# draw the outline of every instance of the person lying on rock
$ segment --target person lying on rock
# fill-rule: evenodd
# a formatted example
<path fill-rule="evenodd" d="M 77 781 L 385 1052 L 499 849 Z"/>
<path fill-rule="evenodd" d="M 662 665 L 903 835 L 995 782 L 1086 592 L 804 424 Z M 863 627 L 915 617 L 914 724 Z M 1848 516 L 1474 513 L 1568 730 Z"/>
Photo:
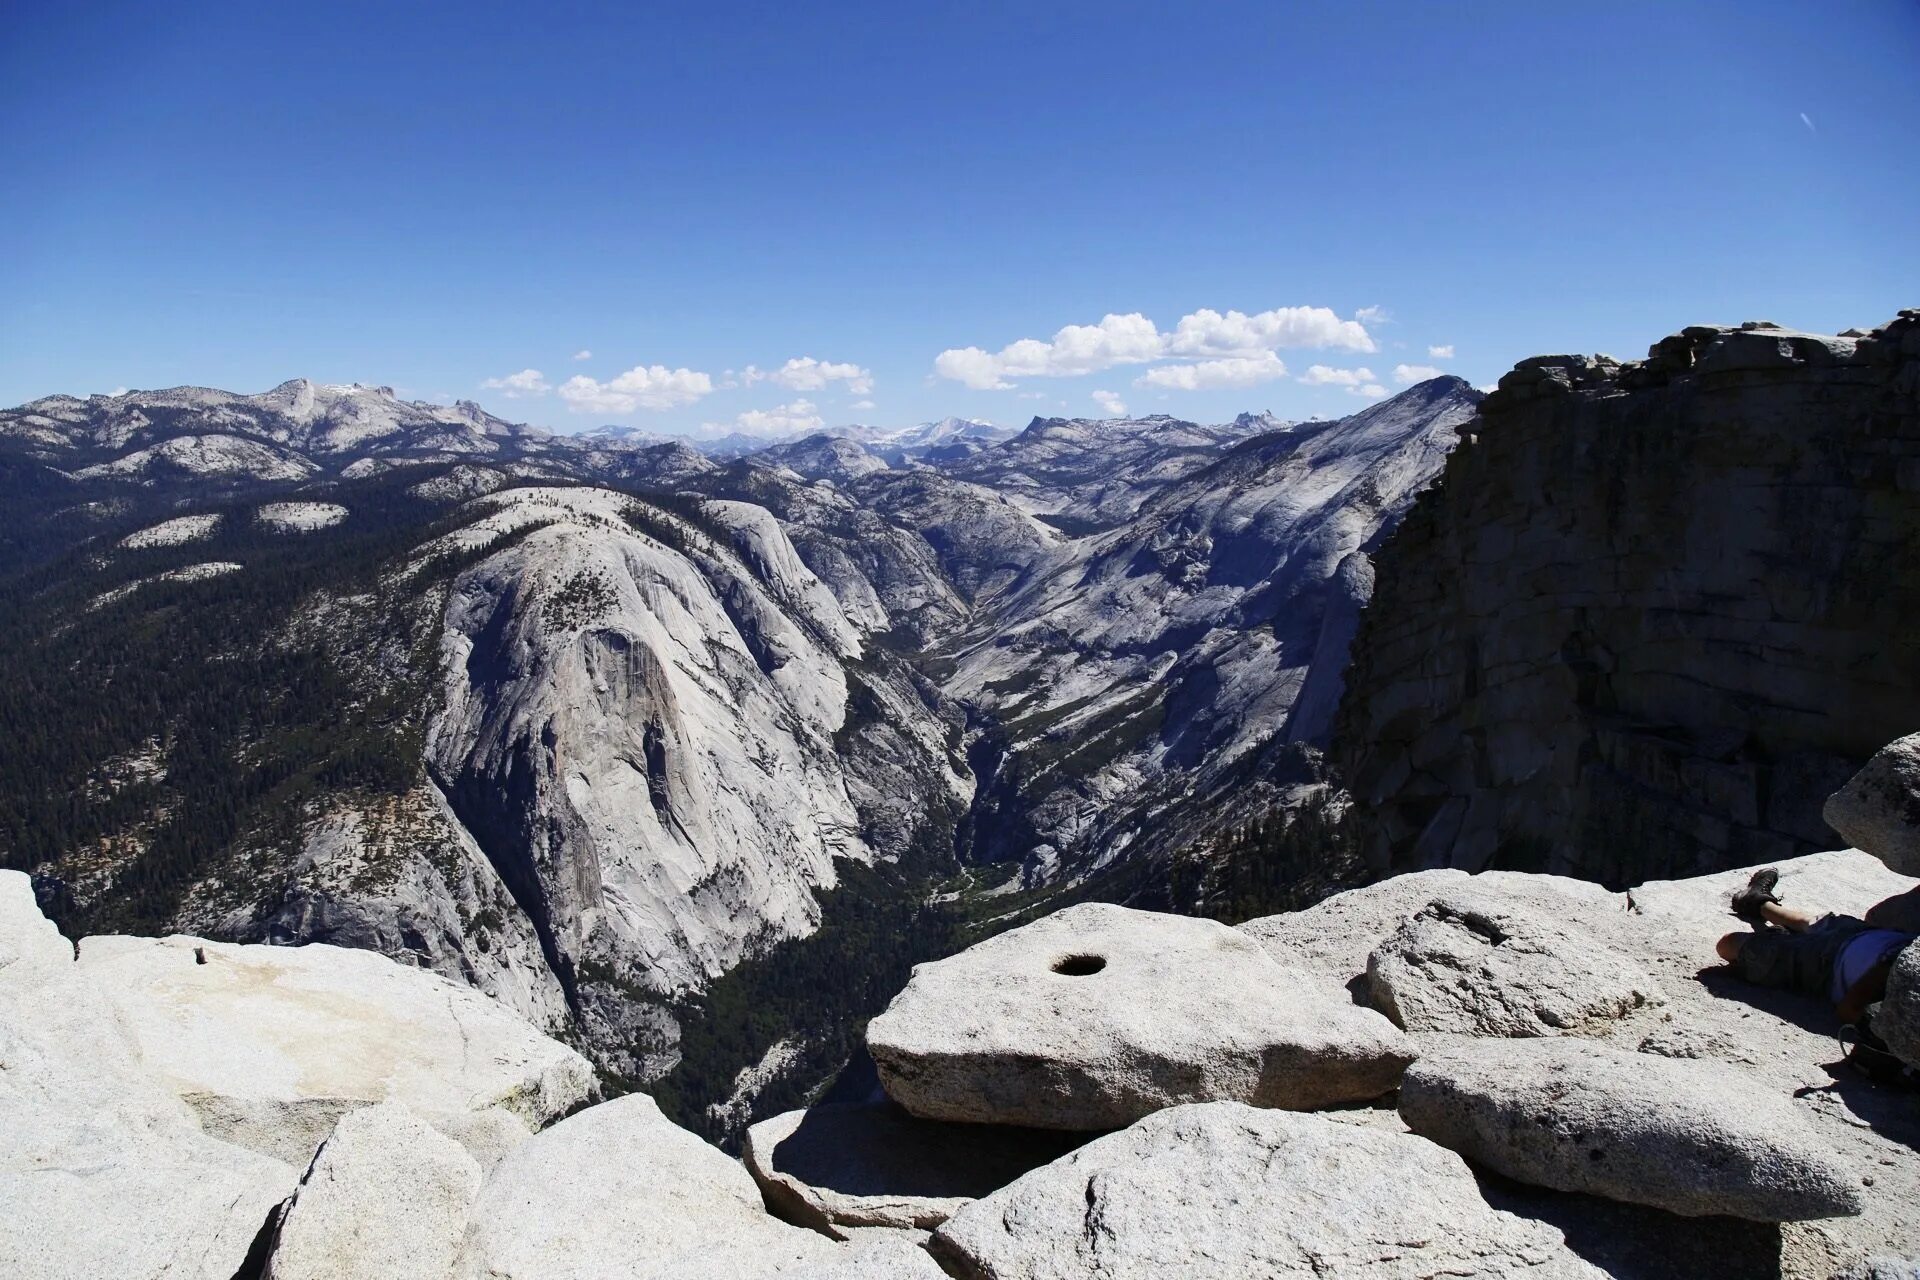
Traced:
<path fill-rule="evenodd" d="M 1817 916 L 1784 905 L 1775 892 L 1780 872 L 1771 866 L 1754 873 L 1746 887 L 1732 896 L 1731 913 L 1753 925 L 1753 933 L 1727 933 L 1716 944 L 1717 953 L 1741 978 L 1756 985 L 1787 989 L 1832 1003 L 1843 1023 L 1857 1022 L 1869 1006 L 1884 997 L 1889 972 L 1902 947 L 1915 940 L 1916 933 L 1881 926 L 1879 922 L 1905 918 L 1912 906 L 1901 902 L 1912 893 L 1888 900 L 1869 910 L 1866 919 L 1832 914 Z"/>

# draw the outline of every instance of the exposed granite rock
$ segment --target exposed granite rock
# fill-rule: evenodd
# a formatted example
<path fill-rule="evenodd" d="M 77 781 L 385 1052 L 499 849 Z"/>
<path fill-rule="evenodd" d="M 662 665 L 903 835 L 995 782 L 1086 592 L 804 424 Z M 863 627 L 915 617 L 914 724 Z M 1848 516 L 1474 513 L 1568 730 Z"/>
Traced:
<path fill-rule="evenodd" d="M 1920 723 L 1920 575 L 1911 571 L 1920 553 L 1920 313 L 1908 313 L 1860 339 L 1803 334 L 1768 326 L 1690 329 L 1657 344 L 1643 364 L 1563 355 L 1524 360 L 1483 404 L 1445 468 L 1375 558 L 1376 588 L 1355 641 L 1333 749 L 1366 823 L 1370 860 L 1384 868 L 1496 866 L 1573 873 L 1617 884 L 1794 856 L 1834 844 L 1820 818 L 1824 798 L 1883 744 Z"/>
<path fill-rule="evenodd" d="M 1887 991 L 1872 1025 L 1892 1052 L 1910 1065 L 1920 1069 L 1920 944 L 1909 943 L 1896 959 L 1888 980 Z"/>
<path fill-rule="evenodd" d="M 465 1230 L 466 1217 L 483 1179 L 480 1167 L 460 1144 L 441 1134 L 402 1104 L 387 1102 L 345 1114 L 315 1156 L 280 1223 L 265 1280 L 445 1280 Z"/>
<path fill-rule="evenodd" d="M 454 1271 L 459 1280 L 593 1280 L 614 1275 L 626 1280 L 716 1280 L 774 1274 L 778 1268 L 802 1262 L 827 1265 L 844 1257 L 843 1248 L 821 1235 L 769 1217 L 753 1180 L 738 1164 L 663 1117 L 651 1098 L 636 1093 L 580 1112 L 537 1135 L 506 1157 L 489 1177 L 476 1202 Z"/>
<path fill-rule="evenodd" d="M 1587 932 L 1603 929 L 1608 921 L 1624 918 L 1629 898 L 1585 880 L 1510 872 L 1483 872 L 1471 875 L 1455 869 L 1438 869 L 1395 876 L 1361 888 L 1338 893 L 1305 910 L 1253 919 L 1236 927 L 1256 939 L 1279 963 L 1311 969 L 1346 987 L 1366 975 L 1371 954 L 1412 918 L 1432 904 L 1462 893 L 1475 893 L 1544 917 L 1573 922 Z"/>
<path fill-rule="evenodd" d="M 848 1238 L 848 1228 L 881 1227 L 924 1229 L 938 1226 L 960 1208 L 1075 1148 L 1078 1137 L 1051 1131 L 919 1120 L 894 1104 L 826 1105 L 773 1117 L 748 1129 L 742 1158 L 771 1206 L 788 1219 L 838 1238 Z"/>
<path fill-rule="evenodd" d="M 1043 1277 L 1101 1276 L 1107 1280 L 1225 1280 L 1242 1277 L 1374 1277 L 1397 1280 L 1433 1277 L 1597 1277 L 1602 1274 L 1567 1251 L 1557 1229 L 1489 1208 L 1463 1160 L 1419 1137 L 1224 1102 L 1172 1108 L 1100 1139 L 961 1211 L 935 1234 L 935 1250 L 968 1280 L 1039 1280 Z"/>
<path fill-rule="evenodd" d="M 1369 995 L 1374 1006 L 1407 1031 L 1522 1037 L 1581 1034 L 1599 1031 L 1642 1007 L 1667 1003 L 1655 980 L 1593 935 L 1561 918 L 1504 901 L 1498 894 L 1466 888 L 1433 900 L 1372 952 L 1368 962 Z"/>
<path fill-rule="evenodd" d="M 0 1099 L 0 1273 L 12 1280 L 229 1280 L 240 1271 L 269 1216 L 293 1187 L 298 1173 L 292 1166 L 204 1136 L 187 1126 L 142 1127 L 115 1116 Z"/>
<path fill-rule="evenodd" d="M 541 1034 L 503 1005 L 473 990 L 369 952 L 328 946 L 283 947 L 225 944 L 180 936 L 162 939 L 104 936 L 82 940 L 78 965 L 131 1026 L 144 1065 L 193 1106 L 208 1132 L 303 1167 L 342 1113 L 388 1099 L 403 1101 L 455 1138 L 473 1117 L 503 1106 L 536 1128 L 584 1101 L 596 1086 L 591 1068 L 578 1054 Z M 496 1121 L 484 1116 L 479 1122 L 491 1135 Z"/>
<path fill-rule="evenodd" d="M 1236 1100 L 1260 1106 L 1306 1109 L 1376 1097 L 1393 1087 L 1415 1050 L 1391 1024 L 1304 971 L 1284 969 L 1248 937 L 1219 923 L 1085 903 L 984 942 L 946 960 L 917 966 L 910 984 L 868 1028 L 867 1042 L 889 1096 L 922 1118 L 1085 1130 L 1116 1128 L 1165 1107 L 1195 1101 Z"/>
<path fill-rule="evenodd" d="M 30 877 L 20 871 L 0 870 L 0 972 L 17 966 L 58 968 L 70 965 L 74 958 L 74 948 L 53 923 L 42 915 L 37 904 Z"/>
<path fill-rule="evenodd" d="M 1684 1216 L 1725 1215 L 1772 1222 L 1857 1214 L 1862 1204 L 1857 1178 L 1823 1143 L 1788 1099 L 1759 1089 L 1748 1076 L 1719 1064 L 1643 1055 L 1574 1040 L 1546 1039 L 1520 1043 L 1471 1039 L 1429 1048 L 1401 1085 L 1399 1111 L 1413 1130 L 1505 1175 L 1528 1183 L 1655 1206 Z"/>
<path fill-rule="evenodd" d="M 1828 800 L 1823 811 L 1826 822 L 1851 844 L 1877 856 L 1897 873 L 1920 876 L 1920 732 L 1891 742 L 1874 755 L 1866 766 Z"/>

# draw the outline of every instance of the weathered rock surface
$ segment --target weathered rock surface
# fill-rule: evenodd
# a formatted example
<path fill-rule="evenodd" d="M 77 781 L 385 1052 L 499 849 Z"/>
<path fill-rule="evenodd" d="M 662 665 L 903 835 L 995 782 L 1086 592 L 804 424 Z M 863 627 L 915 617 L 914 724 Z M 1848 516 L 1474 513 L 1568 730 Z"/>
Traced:
<path fill-rule="evenodd" d="M 1886 993 L 1873 1026 L 1892 1052 L 1910 1065 L 1920 1068 L 1920 944 L 1909 943 L 1896 959 L 1888 980 Z"/>
<path fill-rule="evenodd" d="M 1422 1138 L 1224 1102 L 1172 1108 L 1103 1138 L 962 1210 L 935 1234 L 935 1249 L 964 1276 L 1009 1280 L 1088 1276 L 1125 1280 L 1178 1276 L 1199 1280 L 1251 1277 L 1587 1277 L 1601 1274 L 1565 1250 L 1560 1231 L 1489 1208 L 1463 1160 Z"/>
<path fill-rule="evenodd" d="M 1685 1215 L 1724 1215 L 1771 1222 L 1853 1215 L 1863 1207 L 1857 1178 L 1818 1137 L 1789 1100 L 1759 1088 L 1750 1077 L 1717 1064 L 1651 1056 L 1565 1039 L 1460 1042 L 1430 1048 L 1401 1084 L 1399 1111 L 1414 1131 L 1522 1182 L 1650 1205 Z"/>
<path fill-rule="evenodd" d="M 789 1112 L 755 1124 L 748 1131 L 742 1157 L 771 1207 L 788 1219 L 842 1239 L 849 1228 L 880 1227 L 925 1229 L 937 1226 L 962 1207 L 1078 1146 L 1077 1138 L 1059 1132 L 920 1120 L 893 1104 L 839 1104 Z"/>
<path fill-rule="evenodd" d="M 586 1099 L 595 1086 L 591 1068 L 577 1053 L 539 1033 L 500 1003 L 430 973 L 404 967 L 373 953 L 322 945 L 281 947 L 224 944 L 179 936 L 162 939 L 104 936 L 83 940 L 77 966 L 118 1009 L 132 1030 L 144 1065 L 194 1108 L 208 1132 L 302 1167 L 343 1113 L 374 1102 L 400 1100 L 456 1138 L 469 1116 L 503 1106 L 536 1128 Z"/>
<path fill-rule="evenodd" d="M 1369 995 L 1374 1006 L 1407 1031 L 1522 1037 L 1595 1033 L 1644 1006 L 1665 1004 L 1666 998 L 1651 976 L 1575 924 L 1501 900 L 1500 895 L 1464 888 L 1430 902 L 1371 953 L 1368 963 Z"/>
<path fill-rule="evenodd" d="M 1358 889 L 1338 893 L 1305 910 L 1254 919 L 1236 926 L 1260 943 L 1280 963 L 1308 968 L 1344 986 L 1366 975 L 1370 954 L 1403 925 L 1431 904 L 1458 893 L 1478 890 L 1514 908 L 1550 918 L 1574 921 L 1589 932 L 1602 928 L 1608 919 L 1624 918 L 1629 899 L 1590 882 L 1564 877 L 1493 871 L 1471 875 L 1455 869 L 1436 869 L 1395 876 Z"/>
<path fill-rule="evenodd" d="M 786 1224 L 768 1215 L 752 1178 L 738 1164 L 664 1118 L 650 1097 L 630 1095 L 584 1110 L 540 1133 L 500 1161 L 479 1194 L 453 1274 L 466 1280 L 654 1280 L 761 1276 L 798 1263 L 830 1264 L 844 1257 L 839 1246 L 818 1233 Z"/>
<path fill-rule="evenodd" d="M 345 1114 L 317 1152 L 278 1228 L 266 1275 L 267 1280 L 444 1280 L 462 1238 L 469 1209 L 481 1185 L 482 1169 L 460 1144 L 438 1132 L 402 1104 L 386 1102 Z"/>
<path fill-rule="evenodd" d="M 0 869 L 0 973 L 18 966 L 27 967 L 63 967 L 72 964 L 75 950 L 55 925 L 40 913 L 29 876 L 17 871 Z"/>
<path fill-rule="evenodd" d="M 1820 814 L 1826 797 L 1885 743 L 1920 726 L 1920 576 L 1910 570 L 1920 543 L 1920 403 L 1911 392 L 1920 370 L 1920 313 L 1908 313 L 1860 339 L 1703 326 L 1661 341 L 1643 364 L 1573 356 L 1536 356 L 1504 376 L 1444 468 L 1375 557 L 1376 588 L 1355 640 L 1332 750 L 1368 828 L 1369 856 L 1382 868 L 1498 866 L 1581 874 L 1616 885 L 1773 860 L 1833 847 Z"/>
<path fill-rule="evenodd" d="M 922 1118 L 1089 1130 L 1119 1127 L 1164 1107 L 1195 1101 L 1234 1100 L 1265 1107 L 1306 1109 L 1375 1097 L 1391 1089 L 1416 1051 L 1397 1029 L 1307 973 L 1282 968 L 1245 935 L 1213 922 L 1084 903 L 978 945 L 948 960 L 918 966 L 908 986 L 868 1028 L 868 1045 L 889 1096 Z"/>
<path fill-rule="evenodd" d="M 1823 811 L 1824 820 L 1849 843 L 1881 859 L 1896 873 L 1920 877 L 1920 732 L 1893 741 L 1878 751 L 1846 785 L 1829 797 Z"/>
<path fill-rule="evenodd" d="M 200 1134 L 185 1126 L 139 1127 L 113 1115 L 49 1107 L 0 1098 L 0 1275 L 16 1280 L 231 1280 L 240 1270 L 270 1214 L 293 1187 L 298 1173 L 293 1167 Z"/>

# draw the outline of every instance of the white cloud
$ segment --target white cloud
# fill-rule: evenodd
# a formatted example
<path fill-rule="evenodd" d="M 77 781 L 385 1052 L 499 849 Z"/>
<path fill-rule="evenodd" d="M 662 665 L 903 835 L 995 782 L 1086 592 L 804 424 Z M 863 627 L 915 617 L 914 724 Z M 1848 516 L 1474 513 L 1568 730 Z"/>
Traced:
<path fill-rule="evenodd" d="M 1407 385 L 1443 376 L 1444 370 L 1428 365 L 1418 365 L 1400 364 L 1393 369 L 1393 378 L 1398 384 Z"/>
<path fill-rule="evenodd" d="M 572 356 L 572 360 L 578 362 L 588 360 L 592 358 L 592 352 L 588 349 L 583 349 L 578 351 Z"/>
<path fill-rule="evenodd" d="M 119 386 L 106 394 L 111 397 L 116 398 L 125 396 L 129 393 L 129 389 L 125 386 Z"/>
<path fill-rule="evenodd" d="M 1377 383 L 1370 383 L 1350 390 L 1352 394 L 1369 399 L 1377 399 L 1385 396 L 1389 393 L 1385 387 Z"/>
<path fill-rule="evenodd" d="M 824 425 L 824 419 L 818 415 L 816 405 L 804 398 L 767 410 L 750 410 L 740 413 L 731 425 L 712 423 L 704 424 L 709 431 L 720 433 L 732 430 L 751 435 L 774 436 L 813 431 Z"/>
<path fill-rule="evenodd" d="M 1091 393 L 1091 398 L 1109 417 L 1126 417 L 1127 407 L 1122 399 L 1117 393 L 1107 390 L 1097 390 Z"/>
<path fill-rule="evenodd" d="M 502 378 L 489 378 L 481 383 L 482 389 L 499 391 L 508 399 L 527 398 L 546 394 L 552 388 L 540 371 L 529 368 Z"/>
<path fill-rule="evenodd" d="M 1009 378 L 1043 376 L 1076 376 L 1101 371 L 1122 364 L 1143 363 L 1160 357 L 1164 340 L 1151 320 L 1138 312 L 1125 315 L 1108 314 L 1097 325 L 1068 325 L 1057 331 L 1052 340 L 1022 339 L 1005 346 L 996 355 L 977 347 L 944 350 L 935 360 L 936 374 L 976 389 L 1004 389 L 1012 385 Z"/>
<path fill-rule="evenodd" d="M 1362 308 L 1355 313 L 1355 319 L 1359 322 L 1366 325 L 1384 325 L 1392 322 L 1392 316 L 1387 308 L 1375 305 Z"/>
<path fill-rule="evenodd" d="M 1251 385 L 1245 379 L 1262 382 L 1285 372 L 1273 354 L 1278 348 L 1303 347 L 1335 348 L 1370 352 L 1378 349 L 1360 320 L 1344 320 L 1326 307 L 1288 307 L 1252 314 L 1202 309 L 1182 317 L 1171 332 L 1162 332 L 1143 313 L 1108 314 L 1096 325 L 1070 325 L 1058 330 L 1050 340 L 1024 338 L 993 352 L 975 346 L 941 351 L 934 364 L 936 375 L 978 389 L 1009 389 L 1019 378 L 1076 376 L 1168 358 L 1253 362 L 1227 365 L 1193 376 L 1195 385 Z M 1187 386 L 1187 378 L 1173 373 L 1173 381 L 1153 380 L 1150 385 Z M 1199 382 L 1220 377 L 1237 381 Z"/>
<path fill-rule="evenodd" d="M 1450 344 L 1444 345 L 1429 345 L 1428 350 L 1429 358 L 1444 360 L 1451 360 L 1455 358 L 1455 347 Z"/>
<path fill-rule="evenodd" d="M 1166 341 L 1166 354 L 1177 356 L 1253 356 L 1280 348 L 1332 348 L 1369 352 L 1378 349 L 1360 321 L 1340 319 L 1332 310 L 1322 307 L 1289 307 L 1248 315 L 1231 309 L 1224 314 L 1205 308 L 1182 318 Z"/>
<path fill-rule="evenodd" d="M 661 365 L 635 367 L 604 383 L 589 377 L 576 375 L 558 387 L 558 393 L 573 413 L 628 414 L 638 409 L 663 410 L 693 403 L 714 391 L 712 380 L 708 374 L 683 368 L 670 370 Z"/>
<path fill-rule="evenodd" d="M 1163 365 L 1148 371 L 1135 381 L 1135 386 L 1193 390 L 1248 387 L 1285 377 L 1287 372 L 1285 363 L 1269 351 L 1255 356 L 1241 356 L 1200 361 L 1194 363 Z"/>
<path fill-rule="evenodd" d="M 1800 118 L 1809 131 L 1817 134 L 1817 128 L 1807 113 L 1800 112 Z"/>
<path fill-rule="evenodd" d="M 877 407 L 874 401 L 870 399 L 863 399 L 853 403 L 850 407 L 856 410 L 870 410 Z"/>
<path fill-rule="evenodd" d="M 749 365 L 741 374 L 742 381 L 749 385 L 762 381 L 769 381 L 792 390 L 807 391 L 822 391 L 835 381 L 846 381 L 848 391 L 859 396 L 872 392 L 873 380 L 870 371 L 855 364 L 824 362 L 809 356 L 790 358 L 780 369 L 768 371 Z"/>
<path fill-rule="evenodd" d="M 1368 368 L 1342 369 L 1320 364 L 1312 365 L 1299 380 L 1307 385 L 1332 385 L 1352 388 L 1375 381 L 1376 375 Z"/>

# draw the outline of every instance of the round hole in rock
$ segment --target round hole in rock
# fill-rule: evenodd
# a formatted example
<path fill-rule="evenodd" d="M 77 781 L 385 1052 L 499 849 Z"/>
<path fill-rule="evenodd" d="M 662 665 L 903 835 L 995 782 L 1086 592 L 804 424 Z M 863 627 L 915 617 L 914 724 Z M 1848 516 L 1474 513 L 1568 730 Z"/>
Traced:
<path fill-rule="evenodd" d="M 1066 976 L 1088 976 L 1099 972 L 1106 967 L 1106 958 L 1096 955 L 1077 954 L 1065 957 L 1055 962 L 1052 967 L 1054 972 Z"/>

